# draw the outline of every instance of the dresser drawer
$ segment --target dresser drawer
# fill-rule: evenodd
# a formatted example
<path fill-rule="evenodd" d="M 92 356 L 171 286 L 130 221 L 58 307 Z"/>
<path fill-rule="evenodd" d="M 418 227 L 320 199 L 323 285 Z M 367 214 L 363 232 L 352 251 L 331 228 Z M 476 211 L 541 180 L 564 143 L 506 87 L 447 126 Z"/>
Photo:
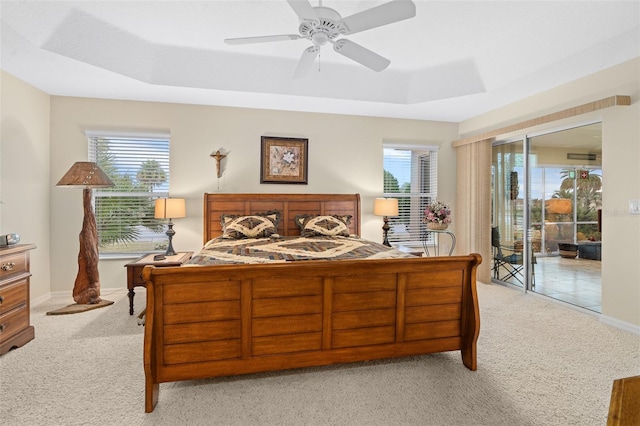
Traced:
<path fill-rule="evenodd" d="M 13 349 L 23 346 L 35 337 L 34 327 L 30 325 L 30 311 L 29 288 L 31 275 L 30 270 L 30 251 L 36 248 L 35 244 L 16 244 L 0 248 L 0 356 Z"/>
<path fill-rule="evenodd" d="M 15 310 L 3 315 L 0 315 L 0 343 L 29 327 L 29 313 L 26 307 Z"/>
<path fill-rule="evenodd" d="M 0 287 L 0 315 L 1 315 L 21 305 L 25 305 L 28 295 L 28 282 L 27 277 L 5 286 Z"/>
<path fill-rule="evenodd" d="M 10 279 L 10 276 L 28 272 L 28 257 L 23 253 L 16 253 L 16 254 L 5 256 L 0 260 L 0 280 Z"/>

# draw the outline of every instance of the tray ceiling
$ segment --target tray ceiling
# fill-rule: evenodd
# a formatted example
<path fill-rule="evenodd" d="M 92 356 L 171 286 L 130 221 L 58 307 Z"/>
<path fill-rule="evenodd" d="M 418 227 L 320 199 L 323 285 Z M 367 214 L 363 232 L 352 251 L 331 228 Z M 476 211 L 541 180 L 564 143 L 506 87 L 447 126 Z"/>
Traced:
<path fill-rule="evenodd" d="M 1 2 L 1 63 L 4 70 L 50 94 L 55 95 L 156 101 L 454 121 L 460 121 L 634 58 L 640 56 L 640 1 L 504 1 L 415 1 L 417 17 L 348 36 L 353 41 L 391 60 L 391 66 L 378 74 L 324 47 L 313 71 L 306 78 L 295 80 L 291 77 L 302 51 L 311 44 L 307 39 L 236 46 L 224 44 L 224 38 L 297 33 L 298 18 L 285 0 L 237 1 L 93 1 Z M 339 11 L 343 17 L 386 2 L 382 1 L 326 1 L 322 5 Z"/>

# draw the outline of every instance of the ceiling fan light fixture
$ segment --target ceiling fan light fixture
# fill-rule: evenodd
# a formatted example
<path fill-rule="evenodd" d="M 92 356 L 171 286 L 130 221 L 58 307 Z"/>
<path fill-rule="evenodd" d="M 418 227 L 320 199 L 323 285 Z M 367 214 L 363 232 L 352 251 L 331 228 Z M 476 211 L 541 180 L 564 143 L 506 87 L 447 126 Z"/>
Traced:
<path fill-rule="evenodd" d="M 345 29 L 345 27 L 339 24 L 341 17 L 339 13 L 331 8 L 321 7 L 314 7 L 313 9 L 319 18 L 314 20 L 302 19 L 299 26 L 299 32 L 302 37 L 312 40 L 315 34 L 319 33 L 323 33 L 327 35 L 328 39 L 333 39 L 340 35 Z"/>
<path fill-rule="evenodd" d="M 323 32 L 317 32 L 312 35 L 311 38 L 315 46 L 322 46 L 327 43 L 330 39 L 329 35 Z"/>
<path fill-rule="evenodd" d="M 374 71 L 378 72 L 387 68 L 391 64 L 389 60 L 354 42 L 344 39 L 336 40 L 339 36 L 356 33 L 411 18 L 415 16 L 415 4 L 410 0 L 394 0 L 349 16 L 343 19 L 339 13 L 334 9 L 322 6 L 322 0 L 319 1 L 320 5 L 316 7 L 311 6 L 310 0 L 286 0 L 299 19 L 299 36 L 290 34 L 226 39 L 227 44 L 243 44 L 302 39 L 309 39 L 314 45 L 303 52 L 292 78 L 300 78 L 308 72 L 319 52 L 320 47 L 329 42 L 333 44 L 334 51 L 361 64 Z"/>

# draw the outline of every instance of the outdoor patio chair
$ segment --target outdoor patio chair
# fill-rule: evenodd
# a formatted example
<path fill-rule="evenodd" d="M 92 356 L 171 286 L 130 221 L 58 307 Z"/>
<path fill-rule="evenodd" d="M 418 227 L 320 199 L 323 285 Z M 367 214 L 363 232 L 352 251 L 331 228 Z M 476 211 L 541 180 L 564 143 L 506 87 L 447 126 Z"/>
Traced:
<path fill-rule="evenodd" d="M 502 246 L 500 242 L 500 236 L 498 227 L 492 227 L 493 268 L 492 266 L 493 277 L 501 281 L 507 281 L 511 278 L 513 278 L 523 285 L 523 258 L 522 251 L 518 252 L 512 247 L 506 246 Z M 503 250 L 510 253 L 505 255 Z"/>

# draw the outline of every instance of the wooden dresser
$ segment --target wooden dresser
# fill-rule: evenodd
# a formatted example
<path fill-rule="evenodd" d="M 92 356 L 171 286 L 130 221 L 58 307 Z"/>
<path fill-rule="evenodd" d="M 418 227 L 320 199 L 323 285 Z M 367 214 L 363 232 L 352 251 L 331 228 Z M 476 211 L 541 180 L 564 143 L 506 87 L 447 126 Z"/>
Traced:
<path fill-rule="evenodd" d="M 0 247 L 0 356 L 14 348 L 21 347 L 35 338 L 34 327 L 30 325 L 30 260 L 29 251 L 37 247 L 32 244 L 19 244 L 6 247 Z"/>

